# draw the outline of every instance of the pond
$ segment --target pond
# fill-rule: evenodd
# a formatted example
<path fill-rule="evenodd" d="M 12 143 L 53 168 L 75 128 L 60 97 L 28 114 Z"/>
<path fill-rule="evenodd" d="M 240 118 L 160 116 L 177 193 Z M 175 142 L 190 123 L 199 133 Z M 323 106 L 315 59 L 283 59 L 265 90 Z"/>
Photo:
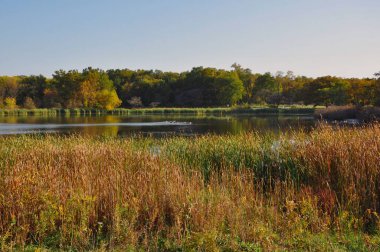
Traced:
<path fill-rule="evenodd" d="M 173 135 L 197 135 L 210 133 L 217 134 L 236 134 L 249 131 L 266 132 L 272 132 L 276 133 L 293 129 L 309 129 L 316 124 L 312 116 L 288 115 L 236 115 L 212 116 L 204 115 L 200 116 L 171 114 L 172 115 L 138 115 L 118 116 L 114 115 L 96 116 L 70 116 L 45 117 L 33 116 L 24 117 L 14 116 L 0 117 L 0 135 L 24 134 L 43 133 L 68 134 L 74 133 L 88 135 L 126 136 L 137 134 L 158 136 Z"/>

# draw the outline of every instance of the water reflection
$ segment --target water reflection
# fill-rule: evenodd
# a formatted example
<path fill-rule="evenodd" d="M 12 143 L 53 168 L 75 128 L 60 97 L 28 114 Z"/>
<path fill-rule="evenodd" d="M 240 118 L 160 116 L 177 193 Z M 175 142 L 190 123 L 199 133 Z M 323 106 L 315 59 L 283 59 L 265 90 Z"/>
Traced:
<path fill-rule="evenodd" d="M 209 116 L 203 115 L 199 116 L 191 115 L 137 115 L 123 116 L 108 115 L 104 116 L 38 117 L 0 117 L 0 134 L 4 135 L 11 134 L 23 134 L 47 132 L 53 132 L 61 134 L 67 134 L 76 133 L 87 135 L 125 136 L 133 134 L 147 134 L 156 136 L 165 135 L 188 135 L 212 133 L 219 134 L 237 134 L 248 131 L 269 132 L 277 133 L 291 129 L 308 129 L 315 125 L 312 116 L 252 116 L 248 115 L 228 116 Z"/>

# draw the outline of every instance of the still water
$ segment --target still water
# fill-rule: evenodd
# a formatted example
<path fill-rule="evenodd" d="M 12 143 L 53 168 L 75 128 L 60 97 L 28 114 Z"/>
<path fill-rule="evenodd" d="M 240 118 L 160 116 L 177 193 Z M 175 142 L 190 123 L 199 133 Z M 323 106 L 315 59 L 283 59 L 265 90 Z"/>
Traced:
<path fill-rule="evenodd" d="M 236 134 L 249 131 L 266 132 L 275 132 L 286 131 L 291 129 L 295 130 L 301 128 L 307 130 L 314 126 L 315 122 L 312 116 L 278 116 L 268 115 L 264 116 L 240 115 L 216 116 L 173 115 L 134 115 L 124 116 L 107 115 L 105 116 L 43 117 L 32 116 L 26 117 L 0 117 L 0 135 L 25 134 L 45 133 L 64 134 L 69 134 L 73 133 L 87 135 L 127 136 L 137 134 L 158 136 L 173 135 L 197 135 L 210 133 L 217 134 Z"/>

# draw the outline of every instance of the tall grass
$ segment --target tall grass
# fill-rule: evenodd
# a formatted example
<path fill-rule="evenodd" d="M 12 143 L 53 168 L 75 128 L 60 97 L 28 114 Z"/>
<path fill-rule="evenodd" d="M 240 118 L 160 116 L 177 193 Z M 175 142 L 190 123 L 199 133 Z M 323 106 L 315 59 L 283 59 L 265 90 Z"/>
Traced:
<path fill-rule="evenodd" d="M 315 111 L 314 116 L 319 119 L 332 120 L 358 119 L 364 122 L 371 122 L 380 120 L 380 107 L 371 107 L 373 106 L 360 107 L 349 105 L 344 106 L 331 106 L 323 109 L 319 109 Z"/>
<path fill-rule="evenodd" d="M 322 127 L 309 133 L 297 132 L 275 136 L 269 135 L 263 136 L 253 133 L 234 136 L 205 136 L 193 138 L 180 137 L 157 139 L 140 137 L 123 139 L 109 138 L 93 138 L 78 136 L 28 136 L 0 138 L 0 250 L 36 247 L 83 250 L 97 249 L 142 250 L 201 250 L 205 251 L 224 250 L 247 251 L 272 250 L 349 250 L 356 251 L 379 250 L 380 238 L 379 204 L 380 190 L 380 126 L 374 125 L 358 129 Z"/>

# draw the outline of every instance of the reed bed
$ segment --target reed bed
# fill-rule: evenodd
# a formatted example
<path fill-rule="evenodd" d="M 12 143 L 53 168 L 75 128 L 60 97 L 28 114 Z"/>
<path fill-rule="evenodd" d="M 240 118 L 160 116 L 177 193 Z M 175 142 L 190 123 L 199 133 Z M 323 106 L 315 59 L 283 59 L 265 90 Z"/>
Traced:
<path fill-rule="evenodd" d="M 376 107 L 370 106 L 361 107 L 350 105 L 344 106 L 332 106 L 325 108 L 321 109 L 317 109 L 314 114 L 315 118 L 327 120 L 336 120 L 340 121 L 348 119 L 356 119 L 362 122 L 371 122 L 380 120 L 380 107 Z"/>
<path fill-rule="evenodd" d="M 58 108 L 28 109 L 16 109 L 10 110 L 4 109 L 0 109 L 0 116 L 51 116 L 94 115 L 137 115 L 172 114 L 184 114 L 201 115 L 205 114 L 210 115 L 237 114 L 305 114 L 312 115 L 314 112 L 314 108 L 307 107 L 285 106 L 274 108 L 259 106 L 248 106 L 241 107 L 238 106 L 234 107 L 208 108 L 137 108 L 131 109 L 123 108 L 119 108 L 111 110 L 93 109 L 85 108 L 63 109 Z"/>
<path fill-rule="evenodd" d="M 16 136 L 0 138 L 0 250 L 25 249 L 99 250 L 204 251 L 253 251 L 294 250 L 327 251 L 345 250 L 358 251 L 378 251 L 380 247 L 380 154 L 380 125 L 373 125 L 360 128 L 334 128 L 323 126 L 311 132 L 291 132 L 277 136 L 252 133 L 234 136 L 219 136 L 211 135 L 192 138 L 178 137 L 159 139 L 140 137 L 122 139 L 110 138 L 94 138 L 79 136 Z"/>

